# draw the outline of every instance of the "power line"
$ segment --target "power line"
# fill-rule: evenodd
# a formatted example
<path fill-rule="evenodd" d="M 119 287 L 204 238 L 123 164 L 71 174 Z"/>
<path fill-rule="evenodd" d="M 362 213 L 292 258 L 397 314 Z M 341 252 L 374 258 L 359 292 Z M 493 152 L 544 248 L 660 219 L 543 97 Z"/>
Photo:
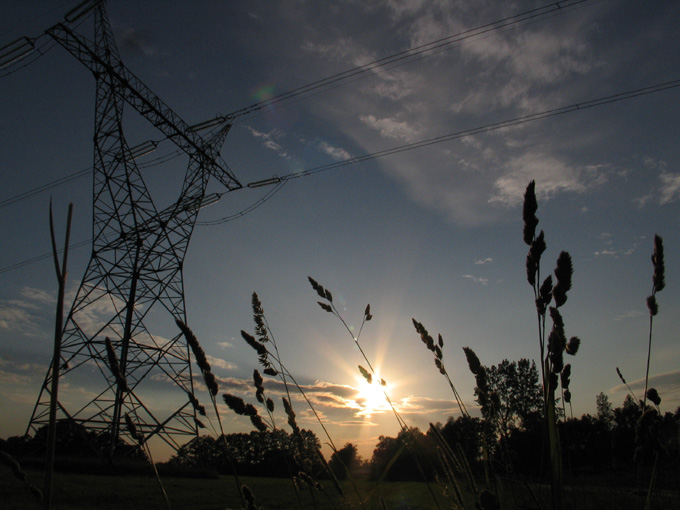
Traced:
<path fill-rule="evenodd" d="M 480 134 L 544 119 L 597 107 L 675 88 L 680 87 L 680 79 L 636 89 L 562 107 L 557 108 L 485 125 L 415 142 L 394 147 L 380 151 L 335 162 L 282 176 L 277 176 L 271 183 L 277 183 L 308 176 L 318 173 L 399 153 L 421 148 L 474 135 Z M 236 219 L 242 215 L 233 215 L 201 224 L 207 225 L 217 225 Z"/>
<path fill-rule="evenodd" d="M 53 257 L 53 252 L 50 252 L 7 266 L 0 268 L 0 274 L 11 271 L 17 269 L 33 263 Z M 69 247 L 69 249 L 74 249 L 90 245 L 92 241 L 91 239 L 83 241 L 74 244 Z M 63 253 L 64 249 L 60 249 L 58 253 Z"/>
<path fill-rule="evenodd" d="M 350 69 L 280 94 L 269 99 L 235 111 L 226 116 L 232 119 L 252 113 L 265 107 L 282 102 L 300 95 L 384 66 L 407 59 L 490 32 L 518 24 L 559 11 L 563 12 L 567 9 L 590 1 L 588 0 L 572 0 L 561 2 L 555 2 L 496 21 L 411 48 Z"/>
<path fill-rule="evenodd" d="M 680 87 L 680 78 L 646 87 L 640 88 L 574 104 L 485 125 L 444 135 L 367 154 L 289 174 L 253 183 L 248 187 L 257 187 L 258 183 L 277 184 L 275 188 L 258 201 L 239 212 L 216 220 L 212 220 L 196 223 L 205 226 L 220 225 L 244 216 L 259 207 L 280 190 L 287 181 L 316 174 L 322 172 L 395 154 L 425 147 L 470 136 L 515 126 L 548 118 L 581 111 L 609 104 Z M 52 253 L 47 253 L 0 269 L 1 274 L 50 257 Z M 72 248 L 82 247 L 89 244 L 91 240 L 76 243 Z"/>
<path fill-rule="evenodd" d="M 587 2 L 591 0 L 569 0 L 561 2 L 553 2 L 540 7 L 435 40 L 370 62 L 313 82 L 280 94 L 266 100 L 227 114 L 226 118 L 233 120 L 239 117 L 254 113 L 268 106 L 288 104 L 293 99 L 301 95 L 309 93 L 378 68 L 407 60 L 420 55 L 494 31 L 512 26 L 551 14 L 564 12 L 568 9 Z M 86 175 L 91 171 L 90 167 L 45 184 L 0 202 L 0 208 L 13 204 Z M 182 151 L 177 150 L 138 166 L 149 167 L 166 162 L 180 155 Z M 45 53 L 40 51 L 40 55 L 26 62 L 20 68 L 13 68 L 12 73 L 30 64 Z M 82 24 L 88 16 L 84 16 L 77 25 Z M 56 44 L 50 39 L 52 46 Z M 161 139 L 154 143 L 161 143 Z"/>

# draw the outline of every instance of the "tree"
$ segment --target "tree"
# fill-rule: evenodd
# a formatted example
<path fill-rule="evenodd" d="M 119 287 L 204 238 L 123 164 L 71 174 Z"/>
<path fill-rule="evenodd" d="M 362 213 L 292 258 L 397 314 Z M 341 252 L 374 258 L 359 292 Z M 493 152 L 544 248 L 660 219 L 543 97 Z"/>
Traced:
<path fill-rule="evenodd" d="M 614 418 L 615 418 L 612 406 L 607 396 L 601 391 L 596 397 L 597 419 L 609 430 L 613 429 L 614 423 Z"/>
<path fill-rule="evenodd" d="M 299 435 L 287 433 L 283 430 L 277 429 L 270 431 L 253 431 L 249 433 L 235 433 L 226 435 L 226 442 L 229 446 L 229 454 L 226 453 L 224 442 L 221 438 L 216 439 L 209 436 L 202 436 L 182 446 L 176 455 L 171 458 L 169 463 L 192 467 L 209 468 L 228 475 L 234 468 L 239 475 L 254 476 L 288 477 L 295 475 L 301 471 L 316 477 L 325 469 L 319 457 L 320 442 L 312 431 L 301 429 Z"/>
<path fill-rule="evenodd" d="M 423 480 L 423 477 L 431 479 L 433 475 L 432 465 L 425 463 L 424 459 L 435 458 L 436 454 L 431 450 L 433 445 L 419 429 L 416 427 L 402 430 L 396 438 L 380 436 L 372 457 L 370 465 L 370 472 L 371 478 L 376 479 L 383 477 L 388 481 L 402 481 Z"/>
<path fill-rule="evenodd" d="M 516 362 L 504 359 L 500 364 L 486 368 L 488 391 L 498 407 L 495 411 L 496 432 L 503 436 L 507 436 L 512 429 L 526 427 L 527 423 L 535 413 L 540 412 L 543 404 L 541 387 L 539 383 L 539 376 L 535 362 L 523 358 Z"/>
<path fill-rule="evenodd" d="M 360 458 L 358 455 L 356 446 L 348 442 L 339 450 L 331 455 L 329 466 L 336 478 L 340 480 L 345 480 L 352 471 L 357 467 L 360 462 Z"/>
<path fill-rule="evenodd" d="M 613 410 L 615 425 L 613 432 L 614 457 L 616 462 L 626 465 L 632 462 L 635 446 L 635 432 L 637 424 L 642 414 L 640 403 L 635 400 L 631 395 L 626 395 L 623 406 Z"/>
<path fill-rule="evenodd" d="M 468 462 L 472 467 L 481 459 L 482 447 L 483 424 L 479 418 L 464 416 L 460 416 L 455 419 L 453 417 L 449 417 L 445 425 L 440 430 L 442 436 L 452 450 L 456 452 L 458 444 Z"/>

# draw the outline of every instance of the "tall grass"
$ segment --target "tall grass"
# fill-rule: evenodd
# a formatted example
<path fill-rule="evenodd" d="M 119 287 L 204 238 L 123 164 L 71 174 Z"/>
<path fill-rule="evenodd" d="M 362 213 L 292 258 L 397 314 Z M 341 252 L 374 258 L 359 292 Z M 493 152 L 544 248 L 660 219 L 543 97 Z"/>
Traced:
<path fill-rule="evenodd" d="M 51 382 L 48 439 L 43 501 L 45 510 L 51 509 L 52 492 L 56 438 L 56 420 L 58 400 L 59 380 L 59 373 L 61 362 L 61 346 L 63 331 L 64 299 L 67 274 L 67 261 L 73 208 L 73 204 L 69 204 L 63 256 L 61 265 L 59 260 L 54 225 L 51 202 L 50 203 L 49 214 L 50 232 L 52 251 L 58 285 L 53 354 L 51 370 Z"/>
<path fill-rule="evenodd" d="M 547 429 L 551 479 L 552 506 L 554 510 L 560 510 L 564 507 L 563 490 L 563 465 L 561 447 L 557 423 L 556 392 L 560 378 L 564 389 L 563 397 L 566 402 L 571 401 L 568 386 L 572 367 L 564 364 L 564 354 L 575 355 L 580 345 L 580 338 L 574 337 L 567 340 L 563 318 L 559 310 L 567 302 L 567 293 L 571 289 L 573 270 L 571 256 L 565 250 L 559 254 L 554 272 L 555 280 L 549 274 L 541 283 L 541 267 L 542 255 L 547 249 L 544 231 L 536 232 L 539 220 L 536 214 L 538 207 L 535 191 L 535 181 L 531 181 L 525 190 L 523 208 L 523 240 L 529 247 L 526 262 L 527 281 L 532 287 L 537 317 L 539 346 L 544 397 L 544 418 Z M 548 313 L 552 323 L 550 333 L 546 335 Z"/>

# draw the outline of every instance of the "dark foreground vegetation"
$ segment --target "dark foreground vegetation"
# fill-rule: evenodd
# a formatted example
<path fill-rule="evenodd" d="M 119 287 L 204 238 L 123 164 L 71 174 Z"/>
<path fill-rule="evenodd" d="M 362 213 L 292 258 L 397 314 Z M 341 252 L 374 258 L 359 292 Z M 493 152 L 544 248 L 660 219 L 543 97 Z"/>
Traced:
<path fill-rule="evenodd" d="M 348 506 L 341 505 L 330 482 L 321 482 L 324 491 L 305 489 L 297 495 L 289 479 L 278 478 L 244 477 L 242 481 L 249 486 L 256 497 L 257 506 L 267 509 L 285 509 L 306 508 L 331 509 L 336 508 L 364 508 L 368 510 L 397 509 L 423 509 L 437 508 L 424 482 L 384 482 L 379 485 L 365 481 L 355 481 L 358 492 L 366 496 L 361 506 L 349 481 L 341 482 L 341 486 L 348 496 Z M 56 471 L 52 509 L 57 510 L 77 510 L 85 509 L 112 510 L 136 508 L 147 510 L 163 510 L 167 508 L 158 490 L 156 481 L 152 475 L 97 475 Z M 173 509 L 218 510 L 239 508 L 237 490 L 230 477 L 200 478 L 185 478 L 165 475 L 164 484 Z M 640 508 L 641 495 L 629 487 L 603 485 L 604 479 L 596 476 L 572 487 L 568 485 L 565 492 L 567 508 L 590 510 L 631 510 Z M 0 507 L 4 510 L 40 510 L 43 506 L 30 492 L 26 485 L 13 477 L 9 467 L 0 466 Z M 539 508 L 537 501 L 542 503 L 542 508 L 549 508 L 549 487 L 535 484 L 524 485 L 520 482 L 507 482 L 502 497 L 502 508 L 512 510 Z M 660 490 L 654 494 L 652 509 L 680 509 L 680 496 L 677 491 Z M 27 473 L 29 481 L 38 482 L 44 475 L 42 471 L 30 469 Z M 442 491 L 437 488 L 436 495 L 440 508 L 450 508 Z M 470 507 L 474 509 L 474 501 L 470 500 Z"/>

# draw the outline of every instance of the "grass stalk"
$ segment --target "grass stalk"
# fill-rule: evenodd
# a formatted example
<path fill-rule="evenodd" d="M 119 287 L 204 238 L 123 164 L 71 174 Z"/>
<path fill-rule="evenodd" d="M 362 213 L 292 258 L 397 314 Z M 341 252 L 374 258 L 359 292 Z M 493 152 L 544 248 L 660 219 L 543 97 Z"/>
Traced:
<path fill-rule="evenodd" d="M 65 288 L 67 273 L 68 250 L 72 218 L 73 204 L 69 204 L 63 256 L 60 266 L 56 242 L 51 200 L 50 202 L 49 213 L 50 232 L 52 251 L 58 283 L 58 291 L 56 311 L 53 354 L 51 372 L 50 408 L 49 413 L 48 438 L 43 499 L 43 507 L 47 510 L 51 509 L 55 451 L 56 443 L 56 418 L 58 402 L 59 378 L 59 373 L 61 361 L 61 345 L 63 330 L 63 315 Z"/>

